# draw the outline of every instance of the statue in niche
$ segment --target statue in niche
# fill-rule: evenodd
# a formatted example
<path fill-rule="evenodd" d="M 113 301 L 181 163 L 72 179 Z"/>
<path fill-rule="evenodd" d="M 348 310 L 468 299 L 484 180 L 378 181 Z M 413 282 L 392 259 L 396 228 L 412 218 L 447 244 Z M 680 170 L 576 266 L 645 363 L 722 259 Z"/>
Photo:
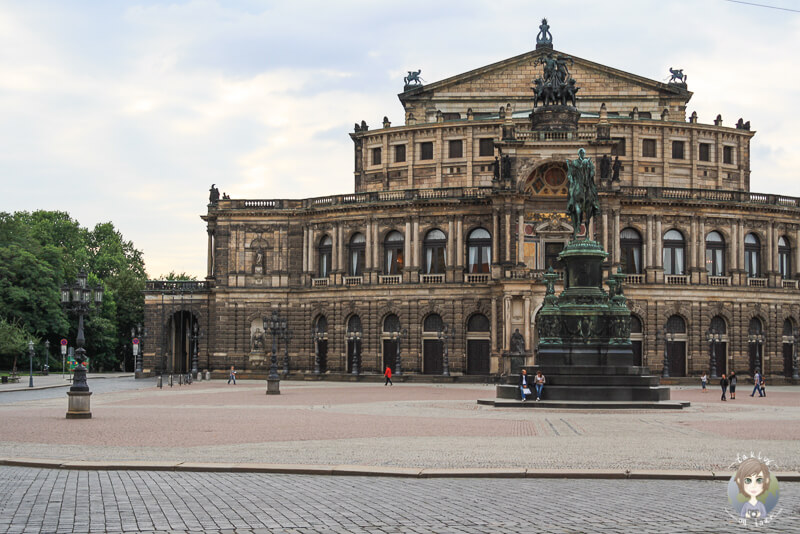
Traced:
<path fill-rule="evenodd" d="M 502 173 L 503 179 L 511 179 L 512 171 L 511 165 L 511 160 L 510 156 L 506 154 L 502 158 Z"/>
<path fill-rule="evenodd" d="M 251 348 L 252 352 L 258 352 L 264 350 L 264 340 L 265 340 L 263 331 L 259 328 L 256 328 L 251 337 Z"/>
<path fill-rule="evenodd" d="M 253 268 L 253 272 L 257 274 L 263 274 L 265 271 L 265 260 L 264 262 L 265 255 L 263 249 L 259 248 L 254 253 Z"/>
<path fill-rule="evenodd" d="M 603 155 L 600 162 L 600 177 L 603 181 L 609 179 L 611 171 L 611 161 L 608 155 Z"/>
<path fill-rule="evenodd" d="M 525 341 L 523 336 L 517 327 L 511 337 L 510 345 L 511 353 L 514 354 L 523 354 L 525 351 Z"/>
<path fill-rule="evenodd" d="M 499 159 L 496 155 L 493 164 L 492 162 L 493 170 L 493 178 L 495 181 L 499 180 L 500 176 L 500 163 Z"/>
<path fill-rule="evenodd" d="M 612 166 L 612 181 L 619 181 L 619 175 L 621 167 L 621 164 L 619 160 L 619 156 L 616 156 Z"/>

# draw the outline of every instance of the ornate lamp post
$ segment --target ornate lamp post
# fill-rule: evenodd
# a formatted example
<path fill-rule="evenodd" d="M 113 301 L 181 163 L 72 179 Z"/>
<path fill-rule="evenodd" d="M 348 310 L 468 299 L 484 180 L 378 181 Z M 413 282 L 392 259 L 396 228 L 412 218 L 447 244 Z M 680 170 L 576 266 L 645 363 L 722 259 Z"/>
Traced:
<path fill-rule="evenodd" d="M 29 360 L 30 364 L 29 379 L 29 387 L 34 387 L 33 378 L 33 367 L 34 347 L 33 340 L 29 340 L 28 346 Z"/>
<path fill-rule="evenodd" d="M 191 370 L 192 378 L 197 378 L 198 372 L 199 348 L 200 329 L 199 325 L 196 321 L 192 328 L 191 334 L 192 348 L 193 346 L 192 357 L 192 368 Z"/>
<path fill-rule="evenodd" d="M 800 342 L 800 330 L 794 328 L 792 333 L 793 337 L 793 344 L 792 367 L 792 380 L 800 380 L 800 376 L 798 368 L 798 352 L 797 350 L 798 342 Z"/>
<path fill-rule="evenodd" d="M 320 363 L 319 347 L 319 343 L 324 337 L 324 333 L 316 327 L 312 325 L 311 330 L 311 338 L 314 345 L 314 369 L 313 373 L 317 375 L 321 374 Z"/>
<path fill-rule="evenodd" d="M 662 367 L 662 378 L 669 378 L 669 358 L 668 335 L 672 334 L 674 340 L 674 335 L 665 328 L 663 329 L 664 347 L 664 355 Z"/>
<path fill-rule="evenodd" d="M 397 330 L 390 332 L 390 337 L 396 344 L 396 352 L 395 367 L 394 374 L 397 376 L 402 376 L 401 350 L 401 346 L 403 339 L 408 336 L 408 332 L 406 328 L 400 329 L 399 325 Z"/>
<path fill-rule="evenodd" d="M 42 367 L 42 371 L 44 375 L 49 375 L 49 360 L 50 354 L 49 350 L 50 344 L 49 340 L 45 340 L 45 351 L 44 362 Z"/>
<path fill-rule="evenodd" d="M 144 347 L 143 338 L 146 338 L 147 333 L 141 324 L 131 327 L 131 334 L 133 346 L 133 352 L 135 360 L 134 363 L 134 372 L 137 377 L 143 373 L 143 357 Z"/>
<path fill-rule="evenodd" d="M 716 345 L 720 337 L 718 332 L 715 328 L 711 327 L 706 333 L 709 344 L 710 371 L 712 380 L 718 378 L 717 374 L 716 363 Z"/>
<path fill-rule="evenodd" d="M 93 289 L 89 288 L 87 282 L 87 273 L 82 269 L 73 285 L 63 284 L 61 291 L 61 303 L 65 309 L 78 315 L 78 328 L 76 342 L 77 348 L 75 357 L 77 365 L 74 371 L 73 384 L 67 394 L 69 399 L 67 418 L 91 418 L 90 403 L 91 392 L 86 381 L 84 322 L 84 316 L 89 314 L 92 301 L 98 306 L 102 304 L 103 288 L 101 284 Z"/>
<path fill-rule="evenodd" d="M 759 332 L 751 332 L 748 338 L 750 343 L 756 345 L 755 365 L 754 371 L 758 372 L 762 372 L 762 355 L 764 339 L 764 335 Z"/>
<path fill-rule="evenodd" d="M 358 344 L 361 338 L 361 331 L 356 330 L 348 332 L 347 337 L 351 341 L 353 345 L 352 364 L 351 374 L 358 375 L 359 371 Z"/>
<path fill-rule="evenodd" d="M 283 363 L 283 372 L 284 376 L 288 376 L 289 372 L 289 344 L 292 338 L 292 331 L 285 326 L 282 332 L 282 338 L 284 342 L 285 346 L 285 351 Z"/>
<path fill-rule="evenodd" d="M 437 334 L 438 338 L 443 344 L 443 367 L 442 376 L 450 376 L 448 349 L 448 343 L 455 335 L 455 328 L 451 328 L 447 323 L 442 323 Z"/>
<path fill-rule="evenodd" d="M 272 353 L 266 394 L 280 394 L 279 386 L 280 380 L 277 369 L 277 343 L 278 337 L 286 327 L 286 320 L 280 317 L 278 310 L 273 310 L 270 318 L 264 317 L 263 322 L 264 331 L 269 330 L 272 336 Z"/>

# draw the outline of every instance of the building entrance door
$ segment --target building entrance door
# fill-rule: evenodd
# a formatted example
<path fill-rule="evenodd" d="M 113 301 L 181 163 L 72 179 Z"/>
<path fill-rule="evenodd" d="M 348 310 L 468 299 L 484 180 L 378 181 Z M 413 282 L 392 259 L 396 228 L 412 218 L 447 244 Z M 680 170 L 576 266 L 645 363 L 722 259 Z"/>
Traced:
<path fill-rule="evenodd" d="M 384 372 L 387 367 L 391 368 L 392 372 L 396 373 L 397 342 L 393 340 L 385 339 L 383 341 L 383 366 L 380 372 Z"/>
<path fill-rule="evenodd" d="M 318 343 L 319 358 L 319 362 L 320 372 L 323 373 L 327 371 L 327 362 L 328 344 L 328 340 L 320 340 Z"/>
<path fill-rule="evenodd" d="M 686 362 L 685 353 L 686 343 L 683 341 L 673 341 L 668 343 L 669 361 L 669 372 L 671 377 L 682 377 L 686 376 Z"/>
<path fill-rule="evenodd" d="M 442 342 L 435 340 L 423 340 L 423 370 L 424 374 L 443 374 L 443 347 Z"/>
<path fill-rule="evenodd" d="M 715 344 L 714 352 L 716 371 L 718 376 L 724 373 L 728 373 L 726 366 L 727 354 L 727 343 L 723 342 L 719 342 Z"/>
<path fill-rule="evenodd" d="M 783 373 L 784 377 L 790 378 L 793 373 L 793 344 L 789 343 L 783 343 Z"/>
<path fill-rule="evenodd" d="M 467 374 L 488 375 L 490 371 L 490 340 L 467 340 Z"/>

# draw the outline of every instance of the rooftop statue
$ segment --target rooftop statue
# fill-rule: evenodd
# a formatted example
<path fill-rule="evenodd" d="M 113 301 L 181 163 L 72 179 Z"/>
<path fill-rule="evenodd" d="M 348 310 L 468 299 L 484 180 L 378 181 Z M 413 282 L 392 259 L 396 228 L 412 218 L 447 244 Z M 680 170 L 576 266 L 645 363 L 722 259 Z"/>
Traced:
<path fill-rule="evenodd" d="M 215 187 L 215 184 L 212 184 L 211 188 L 209 190 L 210 194 L 209 195 L 209 202 L 213 204 L 217 203 L 218 202 L 220 198 L 220 194 L 218 188 Z"/>
<path fill-rule="evenodd" d="M 546 18 L 543 18 L 541 24 L 539 28 L 540 30 L 537 36 L 537 46 L 542 45 L 552 45 L 552 35 L 549 30 L 549 26 Z"/>
<path fill-rule="evenodd" d="M 408 75 L 404 79 L 404 84 L 406 88 L 417 86 L 421 86 L 424 80 L 420 77 L 421 69 L 415 71 L 407 71 Z"/>
<path fill-rule="evenodd" d="M 600 212 L 597 190 L 594 180 L 595 174 L 595 168 L 593 162 L 585 156 L 585 150 L 581 147 L 578 152 L 579 158 L 574 160 L 567 160 L 569 192 L 567 211 L 571 218 L 574 229 L 573 238 L 577 238 L 581 224 L 585 222 L 587 233 L 587 240 L 590 220 Z"/>
<path fill-rule="evenodd" d="M 544 68 L 543 77 L 534 80 L 534 107 L 540 100 L 543 105 L 559 105 L 566 106 L 569 102 L 574 108 L 576 94 L 579 89 L 574 79 L 570 76 L 568 64 L 572 66 L 574 62 L 572 57 L 549 53 L 546 55 L 538 58 L 534 61 L 534 66 L 542 64 Z"/>
<path fill-rule="evenodd" d="M 683 75 L 683 69 L 676 69 L 670 68 L 669 70 L 671 77 L 668 83 L 673 84 L 679 84 L 685 86 L 688 78 L 684 73 Z"/>

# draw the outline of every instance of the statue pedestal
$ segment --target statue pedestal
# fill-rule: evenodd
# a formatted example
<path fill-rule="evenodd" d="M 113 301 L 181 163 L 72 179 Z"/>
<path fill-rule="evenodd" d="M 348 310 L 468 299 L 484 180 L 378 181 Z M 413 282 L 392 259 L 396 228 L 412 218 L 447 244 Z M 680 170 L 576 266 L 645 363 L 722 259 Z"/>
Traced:
<path fill-rule="evenodd" d="M 68 410 L 66 414 L 66 419 L 87 419 L 92 417 L 90 409 L 90 397 L 92 393 L 88 391 L 68 391 Z"/>
<path fill-rule="evenodd" d="M 527 352 L 519 353 L 502 352 L 502 355 L 504 363 L 503 368 L 504 374 L 513 375 L 518 375 L 525 366 L 527 358 L 531 354 Z"/>
<path fill-rule="evenodd" d="M 280 379 L 267 379 L 267 386 L 266 395 L 280 395 L 279 383 L 280 385 Z"/>
<path fill-rule="evenodd" d="M 531 123 L 531 130 L 536 131 L 571 132 L 577 131 L 580 114 L 576 107 L 559 105 L 547 105 L 549 106 L 536 107 L 530 115 Z"/>

